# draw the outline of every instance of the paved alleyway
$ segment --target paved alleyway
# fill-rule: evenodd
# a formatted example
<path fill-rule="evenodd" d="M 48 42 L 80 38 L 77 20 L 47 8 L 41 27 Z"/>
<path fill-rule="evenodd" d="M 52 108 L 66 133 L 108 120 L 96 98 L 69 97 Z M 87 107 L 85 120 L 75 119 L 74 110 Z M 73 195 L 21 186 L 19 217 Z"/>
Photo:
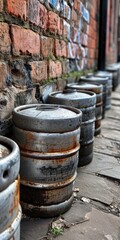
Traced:
<path fill-rule="evenodd" d="M 62 216 L 65 219 L 58 218 L 60 223 L 64 228 L 63 234 L 58 236 L 56 240 L 120 240 L 120 172 L 120 86 L 116 91 L 112 93 L 112 109 L 106 112 L 106 118 L 102 122 L 102 134 L 95 138 L 94 149 L 94 157 L 92 163 L 82 168 L 78 168 L 78 174 L 75 185 L 76 189 L 75 194 L 75 199 L 73 205 L 69 211 Z M 53 239 L 53 234 L 48 234 L 47 236 L 48 229 L 54 219 L 31 219 L 24 217 L 22 221 L 21 228 L 21 240 L 41 240 Z"/>

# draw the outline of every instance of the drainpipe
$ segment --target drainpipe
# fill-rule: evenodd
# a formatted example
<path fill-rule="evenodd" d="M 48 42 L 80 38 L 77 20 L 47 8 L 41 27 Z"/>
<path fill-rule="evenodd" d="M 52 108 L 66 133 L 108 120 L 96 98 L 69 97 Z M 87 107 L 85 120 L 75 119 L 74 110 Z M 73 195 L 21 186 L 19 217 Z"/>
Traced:
<path fill-rule="evenodd" d="M 107 10 L 108 0 L 100 0 L 100 7 L 99 24 L 99 41 L 98 58 L 98 70 L 102 70 L 103 71 L 105 70 L 106 54 L 106 35 L 107 19 Z"/>

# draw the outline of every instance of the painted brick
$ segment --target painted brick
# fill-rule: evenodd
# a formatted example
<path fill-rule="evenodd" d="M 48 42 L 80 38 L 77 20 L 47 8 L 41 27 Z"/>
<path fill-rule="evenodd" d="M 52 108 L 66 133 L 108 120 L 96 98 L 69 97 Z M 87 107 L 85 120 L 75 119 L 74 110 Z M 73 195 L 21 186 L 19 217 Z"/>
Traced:
<path fill-rule="evenodd" d="M 7 0 L 7 9 L 8 13 L 9 13 L 16 16 L 22 18 L 20 19 L 26 20 L 27 14 L 27 7 L 26 0 L 19 0 L 21 1 L 17 0 Z"/>
<path fill-rule="evenodd" d="M 48 12 L 46 8 L 43 6 L 45 5 L 39 4 L 39 24 L 42 29 L 45 30 L 47 29 L 48 21 Z"/>
<path fill-rule="evenodd" d="M 28 29 L 25 29 L 16 25 L 12 25 L 11 31 L 12 35 L 13 45 L 13 54 L 16 55 L 24 54 L 27 55 L 35 55 L 39 56 L 40 54 L 40 41 L 39 34 L 36 33 Z"/>
<path fill-rule="evenodd" d="M 88 24 L 90 19 L 88 10 L 84 8 L 83 13 L 83 17 L 86 21 Z"/>
<path fill-rule="evenodd" d="M 71 38 L 72 42 L 79 43 L 80 43 L 80 30 L 79 32 L 78 28 L 73 27 L 72 29 L 71 27 Z"/>
<path fill-rule="evenodd" d="M 34 83 L 35 82 L 39 82 L 43 80 L 46 80 L 47 78 L 47 62 L 45 61 L 35 61 L 30 63 L 31 69 L 31 77 Z"/>
<path fill-rule="evenodd" d="M 58 35 L 62 36 L 61 35 L 63 34 L 63 19 L 59 17 L 58 18 L 58 33 L 57 31 Z"/>
<path fill-rule="evenodd" d="M 63 14 L 64 18 L 68 19 L 69 20 L 70 20 L 71 12 L 71 10 L 66 1 L 64 1 Z"/>
<path fill-rule="evenodd" d="M 66 57 L 67 55 L 67 49 L 66 42 L 65 41 L 56 39 L 55 42 L 55 56 L 58 57 Z"/>
<path fill-rule="evenodd" d="M 0 0 L 0 12 L 4 11 L 3 10 L 3 0 Z"/>
<path fill-rule="evenodd" d="M 7 67 L 5 63 L 4 62 L 0 62 L 0 90 L 1 90 L 5 87 L 6 83 L 7 75 Z"/>
<path fill-rule="evenodd" d="M 9 27 L 7 23 L 4 23 L 0 22 L 0 52 L 2 53 L 6 53 L 10 54 L 11 46 L 11 40 L 9 34 Z"/>
<path fill-rule="evenodd" d="M 85 33 L 87 33 L 88 25 L 84 19 L 82 26 L 82 31 Z"/>
<path fill-rule="evenodd" d="M 81 33 L 81 44 L 84 46 L 88 46 L 88 37 L 86 33 L 85 35 L 82 31 Z"/>
<path fill-rule="evenodd" d="M 63 74 L 65 74 L 69 73 L 69 60 L 64 60 L 66 61 L 62 61 L 62 68 Z"/>
<path fill-rule="evenodd" d="M 78 17 L 77 12 L 73 9 L 71 14 L 71 18 L 73 26 L 78 26 Z"/>
<path fill-rule="evenodd" d="M 80 31 L 82 29 L 83 19 L 81 16 L 78 21 L 78 27 Z"/>
<path fill-rule="evenodd" d="M 60 0 L 49 0 L 49 2 L 52 6 L 53 7 L 58 11 L 60 11 L 60 9 L 62 2 L 61 4 Z"/>
<path fill-rule="evenodd" d="M 86 56 L 85 49 L 86 48 L 84 48 L 79 44 L 77 47 L 77 59 L 80 59 L 85 57 Z"/>
<path fill-rule="evenodd" d="M 38 26 L 39 24 L 39 1 L 37 0 L 29 0 L 29 21 L 34 24 Z"/>
<path fill-rule="evenodd" d="M 70 39 L 70 24 L 68 23 L 64 20 L 63 23 L 63 33 L 64 37 L 66 37 L 69 41 Z"/>
<path fill-rule="evenodd" d="M 79 2 L 81 1 L 77 0 L 74 0 L 74 9 L 77 11 L 79 11 L 78 6 L 79 8 Z"/>
<path fill-rule="evenodd" d="M 55 13 L 51 11 L 50 11 L 48 15 L 48 27 L 49 31 L 53 33 L 57 33 L 58 27 L 58 15 Z"/>
<path fill-rule="evenodd" d="M 45 57 L 53 55 L 54 51 L 54 39 L 49 37 L 41 36 L 41 42 L 40 40 L 41 44 L 41 54 L 44 58 Z"/>
<path fill-rule="evenodd" d="M 71 42 L 71 44 L 69 41 L 68 46 L 68 58 L 73 59 L 75 59 L 77 55 L 77 47 L 78 49 L 77 44 L 75 44 Z"/>
<path fill-rule="evenodd" d="M 60 77 L 62 74 L 62 63 L 59 61 L 53 62 L 55 61 L 50 60 L 49 63 L 49 78 L 53 78 Z"/>

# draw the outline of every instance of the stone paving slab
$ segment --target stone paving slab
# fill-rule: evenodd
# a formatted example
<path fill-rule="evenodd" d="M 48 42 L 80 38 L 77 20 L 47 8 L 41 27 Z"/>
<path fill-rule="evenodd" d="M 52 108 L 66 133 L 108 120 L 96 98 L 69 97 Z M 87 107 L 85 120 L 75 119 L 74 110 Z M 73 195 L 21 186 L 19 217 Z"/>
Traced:
<path fill-rule="evenodd" d="M 102 135 L 105 139 L 106 138 L 119 142 L 120 145 L 120 132 L 118 130 L 110 129 L 104 129 L 103 133 L 102 131 Z"/>
<path fill-rule="evenodd" d="M 105 154 L 103 155 L 108 155 L 116 157 L 120 157 L 120 143 L 116 141 L 101 137 L 103 136 L 101 135 L 100 135 L 97 137 L 96 138 L 94 142 L 94 152 L 101 153 Z M 102 144 L 101 142 L 102 140 Z"/>
<path fill-rule="evenodd" d="M 47 234 L 48 230 L 48 229 L 50 225 L 53 220 L 52 218 L 50 219 L 37 219 L 25 217 L 22 219 L 21 226 L 21 236 L 20 240 L 41 240 L 39 239 L 43 237 Z"/>
<path fill-rule="evenodd" d="M 111 214 L 105 213 L 94 208 L 93 207 L 90 217 L 90 221 L 85 222 L 81 224 L 75 225 L 69 229 L 67 231 L 67 229 L 65 230 L 63 235 L 57 237 L 57 240 L 120 240 L 120 218 L 117 217 Z"/>
<path fill-rule="evenodd" d="M 81 172 L 83 171 L 79 169 L 78 171 L 78 175 L 75 183 L 75 187 L 79 188 L 79 191 L 77 195 L 78 198 L 84 197 L 98 201 L 99 201 L 105 204 L 110 205 L 113 203 L 111 202 L 117 201 L 119 205 L 120 201 L 120 188 L 119 184 L 115 182 L 103 177 L 97 176 L 94 174 Z"/>
<path fill-rule="evenodd" d="M 120 121 L 116 119 L 112 120 L 108 117 L 106 115 L 106 120 L 104 121 L 103 119 L 102 124 L 102 129 L 101 134 L 104 133 L 104 128 L 105 128 L 110 130 L 111 129 L 120 131 Z"/>
<path fill-rule="evenodd" d="M 93 161 L 88 165 L 82 168 L 81 167 L 81 172 L 90 173 L 94 173 L 110 177 L 111 178 L 113 178 L 117 180 L 120 180 L 120 164 L 119 162 L 115 157 L 106 155 L 104 154 L 94 153 L 93 157 Z"/>

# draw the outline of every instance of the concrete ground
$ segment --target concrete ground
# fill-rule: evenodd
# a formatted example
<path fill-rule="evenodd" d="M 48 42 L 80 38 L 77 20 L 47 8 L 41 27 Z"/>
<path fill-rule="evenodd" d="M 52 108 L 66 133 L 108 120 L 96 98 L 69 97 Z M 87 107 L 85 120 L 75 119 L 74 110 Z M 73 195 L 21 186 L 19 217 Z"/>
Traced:
<path fill-rule="evenodd" d="M 112 109 L 106 112 L 106 116 L 104 120 L 102 120 L 102 130 L 101 134 L 95 138 L 94 145 L 94 154 L 93 161 L 88 165 L 84 167 L 78 169 L 78 173 L 75 185 L 75 195 L 73 204 L 69 211 L 64 214 L 56 219 L 51 218 L 47 219 L 33 219 L 23 216 L 21 224 L 21 240 L 51 240 L 55 237 L 59 240 L 120 240 L 120 171 L 120 87 L 118 87 L 115 92 L 112 93 Z M 59 231 L 55 231 L 56 228 Z"/>

